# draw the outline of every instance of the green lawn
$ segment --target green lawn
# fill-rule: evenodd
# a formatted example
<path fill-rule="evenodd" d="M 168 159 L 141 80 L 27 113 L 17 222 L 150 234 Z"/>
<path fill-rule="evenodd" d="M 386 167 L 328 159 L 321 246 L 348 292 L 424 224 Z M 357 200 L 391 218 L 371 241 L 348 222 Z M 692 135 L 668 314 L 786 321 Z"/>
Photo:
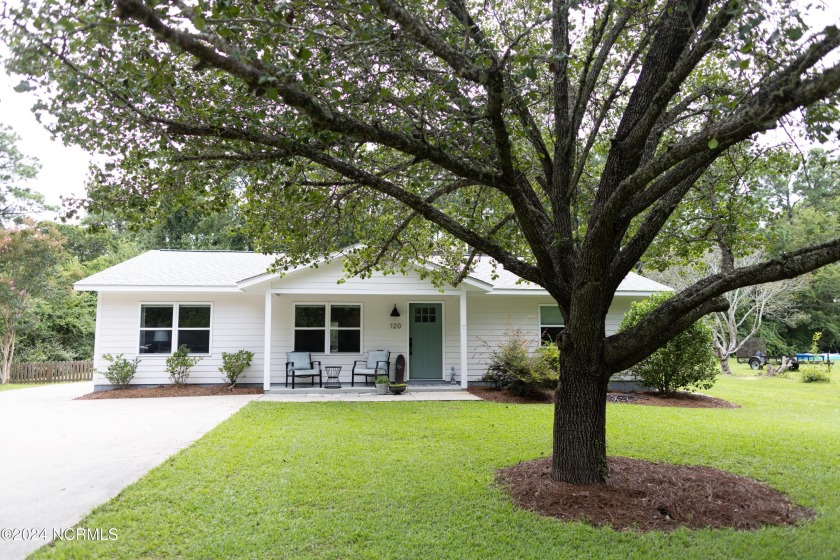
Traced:
<path fill-rule="evenodd" d="M 43 386 L 43 384 L 0 384 L 0 392 L 5 391 L 18 389 L 22 389 L 34 387 Z"/>
<path fill-rule="evenodd" d="M 810 385 L 791 380 L 736 376 L 720 380 L 710 394 L 742 404 L 741 409 L 683 409 L 611 404 L 608 408 L 609 453 L 652 460 L 715 466 L 765 481 L 817 512 L 816 520 L 795 528 L 767 528 L 754 533 L 710 530 L 639 534 L 546 519 L 515 508 L 492 482 L 495 468 L 549 454 L 552 407 L 541 405 L 504 405 L 480 402 L 435 403 L 252 403 L 185 451 L 179 453 L 86 518 L 81 527 L 118 529 L 117 542 L 64 542 L 42 549 L 34 557 L 93 558 L 536 558 L 836 558 L 840 555 L 840 381 Z"/>

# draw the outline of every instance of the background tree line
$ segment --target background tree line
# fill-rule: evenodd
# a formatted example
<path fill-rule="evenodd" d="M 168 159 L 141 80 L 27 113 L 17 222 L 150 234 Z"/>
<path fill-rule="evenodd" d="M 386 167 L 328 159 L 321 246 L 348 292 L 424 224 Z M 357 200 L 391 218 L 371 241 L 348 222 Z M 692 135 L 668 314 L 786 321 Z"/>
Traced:
<path fill-rule="evenodd" d="M 18 136 L 8 128 L 0 126 L 0 353 L 2 377 L 6 379 L 11 362 L 63 361 L 91 359 L 93 355 L 96 303 L 96 293 L 73 291 L 74 282 L 151 249 L 184 249 L 249 250 L 252 246 L 242 230 L 242 214 L 237 204 L 207 210 L 198 199 L 161 206 L 152 220 L 141 223 L 132 220 L 124 213 L 86 215 L 75 223 L 36 219 L 40 215 L 57 209 L 45 205 L 43 197 L 24 185 L 39 172 L 37 159 L 23 155 L 17 148 Z M 66 209 L 65 216 L 78 214 L 76 209 Z"/>
<path fill-rule="evenodd" d="M 15 362 L 81 360 L 93 358 L 96 294 L 72 291 L 73 282 L 151 249 L 251 250 L 247 220 L 259 220 L 232 198 L 227 206 L 211 208 L 197 198 L 162 205 L 141 221 L 124 210 L 86 215 L 75 224 L 47 221 L 35 222 L 25 216 L 44 211 L 43 197 L 20 185 L 37 174 L 37 161 L 19 154 L 12 131 L 4 129 L 0 135 L 0 168 L 2 172 L 2 226 L 10 241 L 18 235 L 26 253 L 43 252 L 35 261 L 44 278 L 14 328 L 16 335 Z M 828 240 L 840 227 L 840 194 L 834 186 L 840 178 L 840 161 L 832 153 L 817 148 L 803 155 L 787 148 L 771 150 L 750 161 L 749 170 L 739 174 L 734 168 L 720 176 L 721 192 L 737 194 L 717 203 L 732 206 L 729 221 L 723 223 L 739 258 L 758 249 L 771 258 L 808 242 Z M 752 319 L 741 321 L 752 299 L 739 310 L 737 342 L 751 334 L 764 338 L 771 354 L 790 354 L 808 348 L 814 332 L 822 331 L 821 350 L 840 350 L 840 266 L 833 264 L 809 274 L 792 289 L 776 295 L 783 313 L 776 312 L 776 306 L 769 306 L 757 332 L 751 333 Z M 681 275 L 690 280 L 690 266 L 705 266 L 703 253 L 715 245 L 696 243 L 702 229 L 711 230 L 700 220 L 683 215 L 674 216 L 667 241 L 651 249 L 639 271 L 675 286 Z M 0 250 L 0 268 L 11 280 L 13 260 L 20 261 L 20 253 Z M 46 249 L 38 247 L 20 231 L 35 230 L 51 239 Z M 698 213 L 712 198 L 700 185 L 691 212 Z M 733 181 L 743 181 L 747 188 L 743 193 L 732 189 Z M 686 247 L 693 247 L 693 252 L 680 252 Z M 670 267 L 670 273 L 656 272 Z M 4 323 L 4 333 L 12 326 Z M 690 237 L 694 243 L 682 243 Z"/>

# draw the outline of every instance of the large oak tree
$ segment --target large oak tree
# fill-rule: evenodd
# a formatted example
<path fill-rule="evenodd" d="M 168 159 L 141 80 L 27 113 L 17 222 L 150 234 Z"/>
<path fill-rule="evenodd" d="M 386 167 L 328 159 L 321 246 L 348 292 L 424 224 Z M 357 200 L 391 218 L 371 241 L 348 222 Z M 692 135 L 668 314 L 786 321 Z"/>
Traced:
<path fill-rule="evenodd" d="M 244 199 L 251 232 L 261 250 L 287 252 L 281 266 L 306 261 L 361 240 L 347 256 L 351 274 L 400 269 L 413 259 L 437 255 L 443 264 L 436 281 L 457 281 L 479 255 L 488 255 L 521 278 L 544 287 L 557 302 L 565 319 L 554 426 L 553 478 L 578 483 L 602 482 L 606 478 L 605 395 L 609 376 L 638 362 L 705 314 L 725 308 L 723 294 L 738 287 L 794 277 L 840 259 L 840 239 L 799 249 L 772 260 L 711 275 L 676 294 L 634 328 L 606 337 L 605 316 L 618 285 L 646 251 L 701 176 L 726 151 L 777 125 L 779 120 L 797 114 L 815 135 L 832 135 L 840 67 L 827 62 L 840 44 L 837 27 L 809 31 L 791 2 L 783 0 L 630 0 L 537 2 L 532 0 L 327 0 L 278 2 L 121 0 L 78 3 L 42 0 L 8 10 L 3 34 L 12 51 L 9 69 L 27 77 L 20 87 L 42 91 L 41 109 L 56 117 L 51 126 L 68 141 L 112 157 L 99 171 L 92 195 L 99 205 L 117 206 L 136 216 L 152 215 L 162 200 L 204 198 L 222 203 L 234 195 Z M 247 178 L 231 189 L 230 177 Z"/>

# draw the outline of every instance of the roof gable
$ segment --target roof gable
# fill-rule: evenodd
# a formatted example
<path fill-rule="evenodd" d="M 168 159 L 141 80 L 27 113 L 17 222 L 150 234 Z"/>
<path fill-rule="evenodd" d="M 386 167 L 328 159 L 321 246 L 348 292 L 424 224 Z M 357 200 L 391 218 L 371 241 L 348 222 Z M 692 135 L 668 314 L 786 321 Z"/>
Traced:
<path fill-rule="evenodd" d="M 268 269 L 274 262 L 277 256 L 249 252 L 227 251 L 199 251 L 153 250 L 116 265 L 77 282 L 74 286 L 77 290 L 107 291 L 133 290 L 164 291 L 241 291 L 245 288 L 276 280 L 280 274 L 269 273 Z M 522 280 L 489 257 L 477 259 L 473 271 L 464 283 L 490 293 L 505 294 L 546 294 L 542 287 Z M 669 287 L 631 272 L 621 283 L 616 295 L 644 295 L 661 291 L 672 291 Z M 303 266 L 290 273 L 307 271 L 305 275 L 310 278 L 324 277 L 319 283 L 329 282 L 334 287 L 343 277 L 341 265 L 337 263 L 326 265 L 321 262 L 317 267 Z M 403 275 L 385 275 L 377 272 L 374 276 L 380 285 L 384 277 L 398 283 Z M 357 279 L 353 282 L 363 283 L 368 280 Z M 380 290 L 387 291 L 387 285 L 382 285 Z M 438 266 L 433 263 L 424 263 L 428 266 Z"/>
<path fill-rule="evenodd" d="M 118 264 L 79 281 L 73 286 L 78 290 L 95 290 L 102 287 L 119 288 L 142 287 L 155 287 L 184 288 L 191 287 L 236 289 L 237 282 L 267 269 L 275 260 L 275 256 L 249 252 L 223 251 L 193 251 L 153 250 Z"/>

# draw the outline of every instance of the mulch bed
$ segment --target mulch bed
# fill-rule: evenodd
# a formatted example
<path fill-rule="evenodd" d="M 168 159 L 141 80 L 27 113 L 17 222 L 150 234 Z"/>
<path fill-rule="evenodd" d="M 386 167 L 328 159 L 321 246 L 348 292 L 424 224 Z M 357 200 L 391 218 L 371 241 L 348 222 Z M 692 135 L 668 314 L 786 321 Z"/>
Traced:
<path fill-rule="evenodd" d="M 524 404 L 549 404 L 554 402 L 553 391 L 547 390 L 542 396 L 528 397 L 522 397 L 511 392 L 486 386 L 469 386 L 468 392 L 484 400 L 503 403 Z"/>
<path fill-rule="evenodd" d="M 75 400 L 87 400 L 137 398 L 182 397 L 235 395 L 252 394 L 264 394 L 263 389 L 258 387 L 235 387 L 231 389 L 225 386 L 174 385 L 161 385 L 156 387 L 119 389 L 89 393 L 78 398 Z"/>
<path fill-rule="evenodd" d="M 545 458 L 521 463 L 498 471 L 496 480 L 509 491 L 514 502 L 522 508 L 565 521 L 580 521 L 599 526 L 610 526 L 616 530 L 671 531 L 679 527 L 698 528 L 733 528 L 739 530 L 754 530 L 767 525 L 791 525 L 814 517 L 813 512 L 790 502 L 784 494 L 757 481 L 713 468 L 700 466 L 684 466 L 651 462 L 621 457 L 609 457 L 609 478 L 605 484 L 576 485 L 554 481 L 550 478 L 551 458 Z"/>
<path fill-rule="evenodd" d="M 740 408 L 740 405 L 721 399 L 700 394 L 680 392 L 667 396 L 654 392 L 610 392 L 607 396 L 607 403 L 637 404 L 651 406 L 696 408 Z"/>
<path fill-rule="evenodd" d="M 654 392 L 608 392 L 607 397 L 607 403 L 634 404 L 652 406 L 698 408 L 739 408 L 739 405 L 718 398 L 692 393 L 680 392 L 667 396 Z M 549 404 L 554 402 L 553 391 L 546 391 L 541 395 L 526 397 L 519 396 L 507 391 L 484 386 L 468 387 L 470 393 L 488 401 L 517 404 Z"/>

